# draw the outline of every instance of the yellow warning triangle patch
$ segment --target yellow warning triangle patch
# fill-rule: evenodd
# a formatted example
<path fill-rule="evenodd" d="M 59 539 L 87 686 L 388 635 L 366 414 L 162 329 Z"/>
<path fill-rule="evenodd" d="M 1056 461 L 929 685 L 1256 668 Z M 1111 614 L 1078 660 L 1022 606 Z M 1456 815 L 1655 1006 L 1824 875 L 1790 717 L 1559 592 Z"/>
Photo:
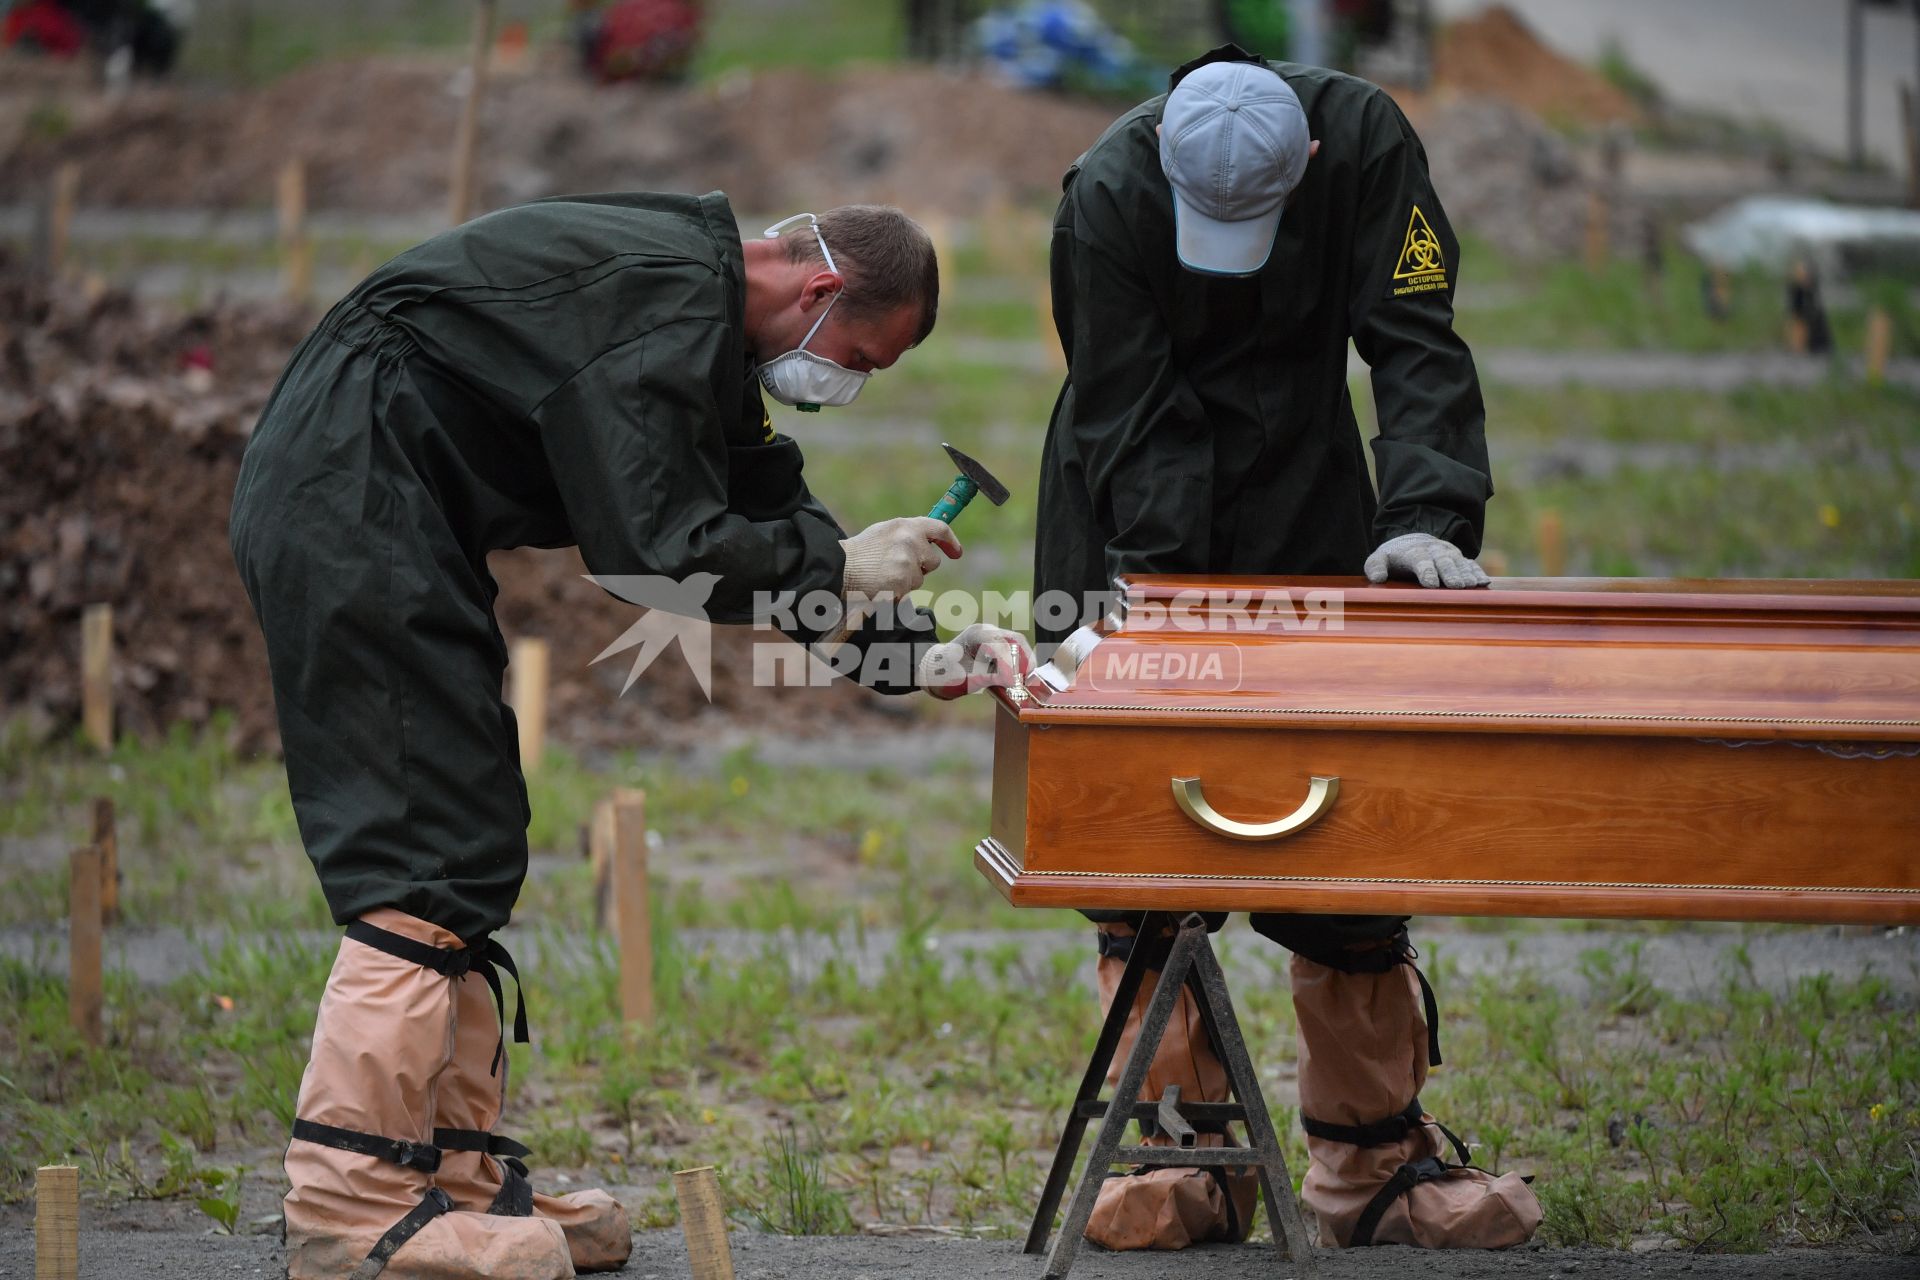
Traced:
<path fill-rule="evenodd" d="M 1418 205 L 1413 205 L 1404 242 L 1394 273 L 1394 280 L 1416 279 L 1444 274 L 1445 266 L 1441 245 Z"/>

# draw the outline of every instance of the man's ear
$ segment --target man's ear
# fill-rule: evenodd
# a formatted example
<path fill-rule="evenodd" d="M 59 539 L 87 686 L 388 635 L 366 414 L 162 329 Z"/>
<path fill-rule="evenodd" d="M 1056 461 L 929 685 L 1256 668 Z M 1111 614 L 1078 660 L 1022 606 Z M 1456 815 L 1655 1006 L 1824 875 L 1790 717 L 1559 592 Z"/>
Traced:
<path fill-rule="evenodd" d="M 844 279 L 838 272 L 824 269 L 816 272 L 804 282 L 799 299 L 803 313 L 823 304 L 844 288 Z"/>
<path fill-rule="evenodd" d="M 1309 153 L 1310 162 L 1318 153 L 1322 144 L 1319 139 L 1314 139 L 1310 142 Z"/>

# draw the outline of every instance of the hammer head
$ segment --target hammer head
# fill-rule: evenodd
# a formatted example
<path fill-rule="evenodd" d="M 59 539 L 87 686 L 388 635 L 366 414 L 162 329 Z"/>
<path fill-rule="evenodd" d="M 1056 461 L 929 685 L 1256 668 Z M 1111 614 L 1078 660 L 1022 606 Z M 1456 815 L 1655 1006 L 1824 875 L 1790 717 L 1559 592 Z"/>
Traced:
<path fill-rule="evenodd" d="M 961 475 L 965 476 L 977 486 L 981 495 L 986 497 L 995 505 L 1003 505 L 1009 496 L 1007 488 L 999 481 L 979 462 L 953 446 L 943 442 L 943 446 Z"/>

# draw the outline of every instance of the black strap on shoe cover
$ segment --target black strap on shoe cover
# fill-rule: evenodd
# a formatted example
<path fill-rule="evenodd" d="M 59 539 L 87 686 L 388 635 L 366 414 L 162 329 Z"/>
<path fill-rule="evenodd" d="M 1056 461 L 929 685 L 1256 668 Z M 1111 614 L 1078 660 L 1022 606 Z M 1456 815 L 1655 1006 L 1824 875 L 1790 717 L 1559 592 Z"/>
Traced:
<path fill-rule="evenodd" d="M 524 1166 L 519 1160 L 510 1158 L 502 1162 L 503 1182 L 487 1212 L 495 1216 L 530 1217 L 534 1214 L 533 1191 Z"/>
<path fill-rule="evenodd" d="M 429 1187 L 418 1204 L 383 1235 L 367 1256 L 351 1274 L 349 1280 L 373 1280 L 380 1275 L 394 1254 L 430 1221 L 452 1210 L 454 1206 L 446 1193 L 436 1187 Z"/>
<path fill-rule="evenodd" d="M 1300 1114 L 1300 1122 L 1303 1130 L 1311 1136 L 1362 1147 L 1377 1147 L 1397 1144 L 1427 1123 L 1420 1099 L 1416 1096 L 1402 1112 L 1383 1120 L 1364 1125 L 1350 1126 L 1322 1121 Z M 1431 1122 L 1452 1144 L 1462 1166 L 1471 1163 L 1470 1149 L 1451 1129 L 1436 1120 Z"/>
<path fill-rule="evenodd" d="M 532 1154 L 529 1148 L 511 1138 L 481 1130 L 445 1128 L 436 1127 L 433 1132 L 433 1143 L 445 1151 L 480 1152 L 499 1158 L 523 1161 Z"/>
<path fill-rule="evenodd" d="M 439 1145 L 397 1139 L 313 1122 L 295 1118 L 290 1135 L 295 1139 L 376 1158 L 429 1174 L 436 1172 L 441 1164 L 441 1151 Z"/>
<path fill-rule="evenodd" d="M 1460 1163 L 1450 1166 L 1434 1155 L 1403 1164 L 1372 1198 L 1356 1223 L 1349 1245 L 1356 1248 L 1370 1245 L 1380 1220 L 1393 1201 L 1422 1182 L 1440 1180 L 1457 1171 L 1472 1168 L 1470 1148 L 1451 1129 L 1437 1121 L 1427 1121 L 1417 1096 L 1401 1113 L 1367 1125 L 1343 1126 L 1301 1116 L 1302 1128 L 1311 1136 L 1363 1147 L 1378 1147 L 1396 1144 L 1428 1122 L 1433 1124 L 1451 1144 Z"/>
<path fill-rule="evenodd" d="M 505 948 L 490 936 L 463 948 L 440 948 L 380 928 L 363 920 L 355 920 L 347 926 L 346 937 L 456 980 L 477 969 L 494 995 L 503 1030 L 489 1072 L 497 1075 L 504 1054 L 505 1038 L 505 1011 L 503 986 L 497 970 L 504 968 L 514 980 L 516 988 L 516 1008 L 513 1026 L 515 1043 L 531 1042 L 523 989 L 515 963 Z"/>
<path fill-rule="evenodd" d="M 1425 974 L 1413 961 L 1418 958 L 1418 954 L 1408 942 L 1405 949 L 1403 962 L 1412 970 L 1421 988 L 1428 1031 L 1429 1066 L 1442 1066 L 1442 1060 L 1438 1030 L 1439 1018 L 1435 994 Z"/>
<path fill-rule="evenodd" d="M 1371 1200 L 1357 1220 L 1349 1243 L 1350 1247 L 1364 1247 L 1373 1244 L 1373 1235 L 1388 1205 L 1420 1183 L 1445 1179 L 1460 1167 L 1447 1165 L 1435 1157 L 1428 1157 L 1419 1161 L 1402 1164 Z"/>
<path fill-rule="evenodd" d="M 434 1143 L 445 1151 L 481 1152 L 496 1158 L 503 1168 L 503 1183 L 487 1212 L 497 1216 L 530 1217 L 533 1212 L 532 1191 L 525 1160 L 531 1153 L 528 1147 L 510 1138 L 480 1130 L 435 1128 Z"/>

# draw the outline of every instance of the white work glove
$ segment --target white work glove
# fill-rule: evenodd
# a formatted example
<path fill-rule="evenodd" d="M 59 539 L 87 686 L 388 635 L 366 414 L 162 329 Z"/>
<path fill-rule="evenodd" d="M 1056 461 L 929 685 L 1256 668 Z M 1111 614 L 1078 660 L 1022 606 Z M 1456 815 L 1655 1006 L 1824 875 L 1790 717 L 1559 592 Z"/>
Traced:
<path fill-rule="evenodd" d="M 959 541 L 947 523 L 928 517 L 904 517 L 878 522 L 840 543 L 846 557 L 843 592 L 847 597 L 889 595 L 900 597 L 919 587 L 925 579 L 940 563 L 943 556 L 957 560 L 963 552 Z"/>
<path fill-rule="evenodd" d="M 1490 578 L 1475 560 L 1465 555 L 1450 542 L 1426 534 L 1410 533 L 1392 538 L 1378 547 L 1365 561 L 1364 573 L 1371 583 L 1382 583 L 1390 577 L 1415 578 L 1425 587 L 1469 588 L 1488 585 Z"/>
<path fill-rule="evenodd" d="M 1034 655 L 1025 638 L 1015 632 L 978 622 L 961 631 L 953 640 L 928 648 L 918 667 L 918 683 L 931 695 L 945 701 L 991 687 L 1010 687 L 1021 683 L 1034 666 Z"/>

